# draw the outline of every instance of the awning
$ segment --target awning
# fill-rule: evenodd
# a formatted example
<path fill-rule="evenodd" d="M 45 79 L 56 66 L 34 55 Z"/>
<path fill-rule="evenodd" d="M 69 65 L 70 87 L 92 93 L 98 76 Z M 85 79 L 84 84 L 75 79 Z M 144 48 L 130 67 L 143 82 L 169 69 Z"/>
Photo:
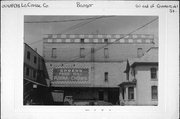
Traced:
<path fill-rule="evenodd" d="M 123 82 L 117 86 L 123 87 L 129 85 L 136 85 L 136 81 L 133 81 L 129 82 Z"/>

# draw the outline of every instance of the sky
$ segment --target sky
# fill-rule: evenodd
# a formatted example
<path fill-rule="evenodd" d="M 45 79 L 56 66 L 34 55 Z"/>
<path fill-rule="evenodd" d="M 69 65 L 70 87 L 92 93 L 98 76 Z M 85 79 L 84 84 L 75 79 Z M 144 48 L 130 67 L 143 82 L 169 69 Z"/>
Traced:
<path fill-rule="evenodd" d="M 108 16 L 104 17 L 94 20 L 83 20 L 64 22 L 52 22 L 50 21 L 55 21 L 74 20 L 79 19 L 96 18 L 101 16 L 24 16 L 24 42 L 30 45 L 33 49 L 37 48 L 38 53 L 42 56 L 42 47 L 43 49 L 42 39 L 44 34 L 128 34 L 138 28 L 157 18 L 157 16 Z M 156 20 L 150 24 L 140 29 L 134 33 L 132 34 L 150 34 L 154 35 L 155 40 L 155 44 L 158 45 L 158 19 Z M 80 23 L 82 25 L 77 25 L 80 27 L 73 27 Z M 46 23 L 42 23 L 45 21 Z"/>

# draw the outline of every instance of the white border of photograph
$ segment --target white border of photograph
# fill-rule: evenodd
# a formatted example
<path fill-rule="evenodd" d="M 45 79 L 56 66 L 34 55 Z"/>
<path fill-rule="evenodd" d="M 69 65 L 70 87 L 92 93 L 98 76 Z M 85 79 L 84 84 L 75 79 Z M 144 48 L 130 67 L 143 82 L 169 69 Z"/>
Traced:
<path fill-rule="evenodd" d="M 1 26 L 1 52 L 2 56 L 1 63 L 2 68 L 1 87 L 1 106 L 2 118 L 12 118 L 23 119 L 30 118 L 34 119 L 39 118 L 47 119 L 52 118 L 94 118 L 106 119 L 113 118 L 134 118 L 167 119 L 173 119 L 177 117 L 178 112 L 179 90 L 178 91 L 179 83 L 179 68 L 176 66 L 179 66 L 179 43 L 178 34 L 179 24 L 178 26 L 179 19 L 178 12 L 173 14 L 169 13 L 169 9 L 137 9 L 134 5 L 145 3 L 143 4 L 161 3 L 159 2 L 116 2 L 110 2 L 106 1 L 102 2 L 95 2 L 87 1 L 89 3 L 93 4 L 93 8 L 79 8 L 76 6 L 76 2 L 59 2 L 40 1 L 32 3 L 45 3 L 49 5 L 49 8 L 21 8 L 1 9 L 2 11 L 1 17 L 2 21 Z M 158 82 L 159 90 L 158 106 L 23 106 L 23 59 L 24 45 L 23 47 L 24 39 L 24 15 L 109 15 L 146 16 L 150 15 L 155 16 L 159 16 L 159 78 Z M 12 3 L 12 2 L 3 2 L 3 4 Z M 26 2 L 13 2 L 15 3 L 28 3 Z M 174 4 L 178 4 L 175 1 Z M 82 1 L 85 3 L 86 1 Z"/>

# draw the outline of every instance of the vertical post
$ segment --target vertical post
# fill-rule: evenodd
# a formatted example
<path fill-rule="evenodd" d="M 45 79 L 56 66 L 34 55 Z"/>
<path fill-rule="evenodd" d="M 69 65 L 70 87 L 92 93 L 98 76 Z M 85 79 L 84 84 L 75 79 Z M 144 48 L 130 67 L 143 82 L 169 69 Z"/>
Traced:
<path fill-rule="evenodd" d="M 91 65 L 92 79 L 91 80 L 93 81 L 93 85 L 94 87 L 95 74 L 95 65 L 94 61 L 95 55 L 94 57 L 95 53 L 94 55 L 95 51 L 94 52 L 95 48 L 94 50 L 94 44 L 91 49 Z"/>
<path fill-rule="evenodd" d="M 119 100 L 122 101 L 123 99 L 123 93 L 124 95 L 123 90 L 121 86 L 119 89 Z"/>
<path fill-rule="evenodd" d="M 128 87 L 125 87 L 126 89 L 125 97 L 125 101 L 128 101 Z"/>
<path fill-rule="evenodd" d="M 52 80 L 54 83 L 54 67 L 52 70 Z"/>
<path fill-rule="evenodd" d="M 136 102 L 136 85 L 134 88 L 134 99 Z"/>

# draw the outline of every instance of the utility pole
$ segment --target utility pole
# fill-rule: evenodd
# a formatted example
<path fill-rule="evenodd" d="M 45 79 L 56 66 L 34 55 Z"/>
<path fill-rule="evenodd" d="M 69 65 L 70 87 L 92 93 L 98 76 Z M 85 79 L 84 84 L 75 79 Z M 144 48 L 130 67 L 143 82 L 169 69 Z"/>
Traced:
<path fill-rule="evenodd" d="M 91 68 L 92 76 L 93 80 L 92 78 L 93 82 L 93 86 L 94 86 L 95 74 L 95 61 L 94 60 L 95 56 L 94 52 L 95 53 L 94 47 L 94 43 L 91 48 Z"/>

